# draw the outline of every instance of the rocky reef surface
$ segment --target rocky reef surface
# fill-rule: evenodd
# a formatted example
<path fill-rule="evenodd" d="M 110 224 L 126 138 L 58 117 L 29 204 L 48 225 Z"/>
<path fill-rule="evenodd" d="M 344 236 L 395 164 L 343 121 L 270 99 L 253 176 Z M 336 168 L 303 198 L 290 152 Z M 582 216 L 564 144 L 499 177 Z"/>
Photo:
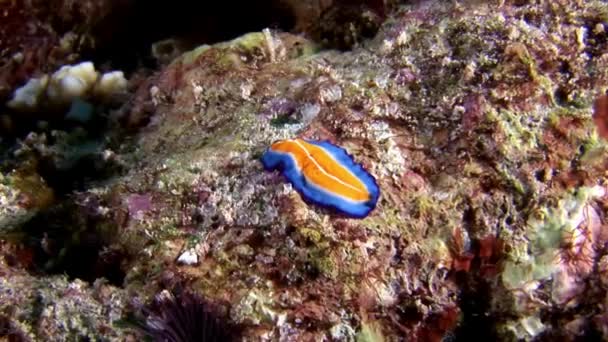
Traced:
<path fill-rule="evenodd" d="M 25 113 L 8 104 L 0 109 L 3 133 L 0 175 L 0 336 L 26 340 L 136 340 L 173 320 L 187 330 L 192 324 L 178 318 L 174 306 L 152 304 L 168 293 L 194 293 L 203 300 L 178 299 L 187 315 L 213 310 L 216 325 L 237 327 L 242 340 L 432 341 L 465 339 L 473 336 L 488 340 L 608 340 L 608 145 L 594 120 L 594 102 L 608 90 L 608 4 L 603 1 L 429 1 L 336 3 L 322 11 L 286 2 L 305 35 L 268 29 L 247 33 L 233 40 L 198 46 L 159 66 L 158 72 L 134 72 L 119 82 L 119 95 L 72 99 L 51 109 L 52 119 L 40 116 L 47 109 Z M 328 140 L 347 149 L 376 179 L 382 193 L 376 209 L 365 219 L 348 219 L 306 203 L 278 173 L 265 172 L 258 158 L 274 140 L 297 137 Z M 7 83 L 13 93 L 26 82 Z M 59 66 L 41 72 L 55 76 Z"/>

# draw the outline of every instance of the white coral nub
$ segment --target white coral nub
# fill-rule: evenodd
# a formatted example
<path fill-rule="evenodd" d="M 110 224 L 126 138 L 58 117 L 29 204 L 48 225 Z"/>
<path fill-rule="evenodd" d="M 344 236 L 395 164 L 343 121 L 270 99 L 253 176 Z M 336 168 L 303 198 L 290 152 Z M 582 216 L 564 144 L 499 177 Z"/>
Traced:
<path fill-rule="evenodd" d="M 44 91 L 47 86 L 49 78 L 46 74 L 42 78 L 33 78 L 28 81 L 25 85 L 15 91 L 14 95 L 12 100 L 7 103 L 8 107 L 16 109 L 23 109 L 30 110 L 35 108 L 39 105 L 40 98 Z"/>
<path fill-rule="evenodd" d="M 106 97 L 113 94 L 127 91 L 127 82 L 122 71 L 113 71 L 103 74 L 95 86 L 94 92 L 97 96 Z"/>
<path fill-rule="evenodd" d="M 98 78 L 98 74 L 94 67 L 93 63 L 89 62 L 84 62 L 73 66 L 63 66 L 51 76 L 51 80 L 47 90 L 47 94 L 50 101 L 54 103 L 66 103 L 77 97 L 83 97 L 92 87 Z"/>
<path fill-rule="evenodd" d="M 192 249 L 191 249 L 184 252 L 179 256 L 177 260 L 178 264 L 189 265 L 194 265 L 198 263 L 198 256 L 194 250 Z"/>
<path fill-rule="evenodd" d="M 92 95 L 102 99 L 110 96 L 114 94 L 125 92 L 127 87 L 127 82 L 122 71 L 114 71 L 99 75 L 92 62 L 83 62 L 79 64 L 63 66 L 51 75 L 45 75 L 39 78 L 32 78 L 23 86 L 15 91 L 13 97 L 7 104 L 10 108 L 29 111 L 38 109 L 42 101 L 45 100 L 51 105 L 67 106 L 75 99 L 82 98 Z"/>

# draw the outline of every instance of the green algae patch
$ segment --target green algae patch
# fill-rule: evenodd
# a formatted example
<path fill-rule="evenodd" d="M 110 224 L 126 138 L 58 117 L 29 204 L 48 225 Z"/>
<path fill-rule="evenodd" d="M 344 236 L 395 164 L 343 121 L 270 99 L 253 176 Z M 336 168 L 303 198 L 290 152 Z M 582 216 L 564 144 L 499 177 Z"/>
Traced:
<path fill-rule="evenodd" d="M 22 225 L 27 222 L 39 212 L 51 206 L 55 200 L 54 192 L 38 174 L 24 171 L 15 171 L 7 175 L 0 174 L 0 236 L 8 234 L 11 235 L 18 232 Z"/>
<path fill-rule="evenodd" d="M 242 296 L 239 302 L 231 309 L 230 314 L 231 319 L 239 323 L 256 324 L 254 325 L 273 323 L 281 318 L 283 315 L 275 310 L 272 306 L 273 301 L 272 298 L 273 295 L 271 291 L 259 289 L 252 289 Z"/>
<path fill-rule="evenodd" d="M 356 338 L 356 342 L 384 342 L 385 340 L 382 334 L 381 329 L 377 323 L 368 321 L 362 323 L 361 330 L 357 333 Z"/>
<path fill-rule="evenodd" d="M 597 197 L 601 194 L 599 188 L 593 187 L 583 187 L 569 192 L 566 196 L 559 200 L 556 207 L 543 207 L 536 211 L 534 217 L 529 219 L 525 240 L 513 245 L 509 257 L 504 266 L 502 277 L 503 284 L 510 289 L 521 289 L 527 286 L 537 287 L 536 282 L 548 279 L 554 271 L 559 260 L 556 256 L 556 252 L 559 248 L 565 236 L 574 234 L 574 231 L 583 220 L 583 210 L 590 200 Z"/>
<path fill-rule="evenodd" d="M 9 178 L 9 182 L 22 194 L 23 204 L 24 207 L 30 207 L 42 209 L 47 208 L 54 202 L 54 195 L 52 190 L 48 187 L 43 179 L 37 174 L 12 174 Z"/>
<path fill-rule="evenodd" d="M 218 43 L 211 45 L 204 44 L 190 51 L 184 53 L 173 61 L 171 65 L 175 66 L 179 63 L 186 65 L 190 65 L 194 63 L 205 55 L 213 56 L 215 60 L 215 66 L 220 70 L 227 70 L 231 68 L 238 68 L 244 65 L 243 58 L 247 60 L 256 60 L 262 58 L 268 61 L 273 62 L 282 59 L 293 59 L 312 56 L 319 51 L 319 47 L 313 42 L 297 36 L 281 33 L 274 33 L 269 30 L 259 32 L 252 32 L 245 34 L 230 41 Z"/>
<path fill-rule="evenodd" d="M 172 62 L 172 64 L 177 63 L 182 63 L 186 65 L 192 64 L 192 63 L 196 61 L 198 57 L 211 48 L 211 46 L 206 44 L 198 47 L 190 51 L 184 53 L 178 58 Z"/>
<path fill-rule="evenodd" d="M 514 156 L 522 156 L 532 151 L 538 150 L 541 135 L 546 124 L 546 119 L 544 113 L 534 112 L 517 112 L 510 110 L 500 110 L 496 111 L 488 111 L 487 116 L 489 121 L 496 123 L 505 136 L 505 143 L 501 145 L 501 149 L 505 157 L 510 158 Z"/>
<path fill-rule="evenodd" d="M 320 228 L 298 227 L 296 231 L 304 245 L 309 245 L 309 247 L 305 247 L 307 250 L 306 262 L 317 272 L 322 275 L 331 279 L 335 279 L 339 276 L 339 271 L 336 266 L 330 242 L 327 236 L 325 236 Z"/>
<path fill-rule="evenodd" d="M 311 228 L 302 227 L 297 229 L 299 235 L 301 235 L 304 239 L 309 241 L 315 245 L 317 245 L 322 241 L 323 237 L 322 233 L 319 230 Z"/>
<path fill-rule="evenodd" d="M 324 276 L 332 279 L 336 279 L 340 272 L 337 268 L 330 249 L 328 248 L 323 249 L 321 248 L 311 248 L 308 253 L 308 261 L 314 269 Z"/>

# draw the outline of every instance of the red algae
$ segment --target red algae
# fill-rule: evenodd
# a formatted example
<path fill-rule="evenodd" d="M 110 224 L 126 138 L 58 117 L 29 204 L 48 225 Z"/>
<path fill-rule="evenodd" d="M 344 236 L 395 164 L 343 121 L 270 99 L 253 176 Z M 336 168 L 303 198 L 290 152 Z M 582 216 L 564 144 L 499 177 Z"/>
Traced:
<path fill-rule="evenodd" d="M 603 95 L 598 97 L 595 101 L 594 106 L 594 112 L 593 116 L 597 129 L 599 135 L 604 139 L 608 140 L 608 95 Z"/>

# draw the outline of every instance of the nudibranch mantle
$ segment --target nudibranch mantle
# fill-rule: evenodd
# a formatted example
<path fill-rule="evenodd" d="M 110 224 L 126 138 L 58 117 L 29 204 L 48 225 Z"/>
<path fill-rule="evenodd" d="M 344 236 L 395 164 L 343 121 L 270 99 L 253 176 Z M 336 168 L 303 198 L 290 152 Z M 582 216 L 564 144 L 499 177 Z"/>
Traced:
<path fill-rule="evenodd" d="M 373 176 L 366 171 L 342 148 L 334 145 L 327 141 L 316 141 L 300 139 L 287 139 L 275 142 L 266 150 L 261 159 L 265 169 L 270 171 L 278 169 L 304 198 L 306 200 L 322 206 L 331 208 L 351 217 L 362 218 L 368 215 L 375 207 L 380 193 L 379 188 Z"/>

